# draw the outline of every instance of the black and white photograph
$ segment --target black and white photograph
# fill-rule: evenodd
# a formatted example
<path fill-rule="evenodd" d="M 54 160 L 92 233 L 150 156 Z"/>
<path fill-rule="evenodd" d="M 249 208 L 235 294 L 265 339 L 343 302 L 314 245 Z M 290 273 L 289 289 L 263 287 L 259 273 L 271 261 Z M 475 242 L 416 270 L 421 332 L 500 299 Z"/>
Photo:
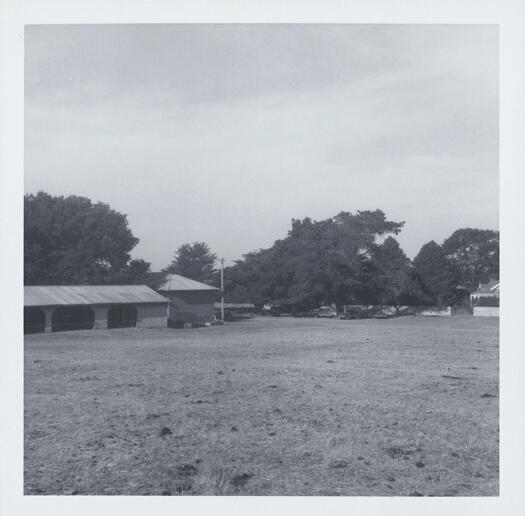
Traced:
<path fill-rule="evenodd" d="M 508 275 L 500 275 L 501 173 L 502 139 L 501 27 L 496 23 L 207 22 L 197 22 L 26 22 L 23 27 L 23 201 L 18 200 L 23 254 L 23 331 L 20 323 L 22 494 L 25 500 L 137 497 L 150 500 L 257 497 L 262 504 L 277 497 L 328 500 L 424 498 L 498 500 L 502 493 L 500 434 L 504 378 L 500 352 L 500 298 L 505 307 Z"/>
<path fill-rule="evenodd" d="M 26 494 L 95 495 L 257 495 L 498 496 L 498 326 L 499 296 L 498 167 L 498 34 L 496 26 L 197 24 L 27 26 L 25 34 L 25 177 L 24 222 L 25 441 L 24 488 Z"/>

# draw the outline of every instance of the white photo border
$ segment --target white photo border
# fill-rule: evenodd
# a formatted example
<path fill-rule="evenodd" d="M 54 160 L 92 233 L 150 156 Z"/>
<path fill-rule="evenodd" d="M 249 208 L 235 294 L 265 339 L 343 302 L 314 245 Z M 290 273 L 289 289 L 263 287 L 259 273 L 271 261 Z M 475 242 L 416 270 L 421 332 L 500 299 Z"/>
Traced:
<path fill-rule="evenodd" d="M 525 419 L 522 412 L 525 407 L 525 350 L 520 302 L 524 293 L 525 219 L 522 206 L 525 199 L 525 106 L 523 93 L 525 89 L 525 2 L 516 1 L 458 0 L 454 2 L 430 0 L 308 1 L 267 0 L 263 2 L 232 0 L 161 1 L 153 0 L 37 1 L 3 0 L 0 23 L 0 88 L 1 94 L 0 189 L 2 217 L 2 280 L 0 284 L 1 368 L 0 374 L 2 405 L 0 477 L 0 514 L 7 516 L 126 515 L 203 514 L 306 515 L 323 514 L 416 515 L 459 514 L 514 516 L 525 512 Z M 155 497 L 123 496 L 23 496 L 23 333 L 22 329 L 24 148 L 24 26 L 30 24 L 155 23 L 206 23 L 353 23 L 498 24 L 500 40 L 500 205 L 502 302 L 500 324 L 500 495 L 496 497 L 438 497 L 434 498 L 388 497 Z"/>

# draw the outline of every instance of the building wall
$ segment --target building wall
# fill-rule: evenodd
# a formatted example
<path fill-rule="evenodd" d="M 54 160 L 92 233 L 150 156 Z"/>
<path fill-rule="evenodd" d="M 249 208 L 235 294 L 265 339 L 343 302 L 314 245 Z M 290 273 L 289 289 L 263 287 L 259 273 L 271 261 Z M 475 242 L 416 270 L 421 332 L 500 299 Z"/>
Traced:
<path fill-rule="evenodd" d="M 168 314 L 167 309 L 167 303 L 160 303 L 158 304 L 151 304 L 135 305 L 137 312 L 137 327 L 142 328 L 167 328 L 167 318 Z"/>
<path fill-rule="evenodd" d="M 219 299 L 219 293 L 215 290 L 201 290 L 197 291 L 173 291 L 161 292 L 164 296 L 184 304 L 195 306 L 213 304 Z"/>
<path fill-rule="evenodd" d="M 169 298 L 170 302 L 168 311 L 169 315 L 169 320 L 174 323 L 183 323 L 202 324 L 211 323 L 214 319 L 214 304 L 218 295 L 216 291 L 182 291 L 178 292 L 161 292 L 164 296 Z"/>
<path fill-rule="evenodd" d="M 144 328 L 167 328 L 167 318 L 168 314 L 167 303 L 143 303 L 145 304 L 128 303 L 135 307 L 137 311 L 137 327 Z M 118 303 L 111 305 L 88 305 L 94 313 L 94 320 L 93 329 L 108 329 L 108 311 L 113 306 L 118 306 Z M 42 310 L 45 315 L 44 328 L 45 332 L 52 332 L 52 322 L 53 314 L 58 307 L 57 305 L 52 307 L 34 307 Z"/>
<path fill-rule="evenodd" d="M 473 307 L 473 316 L 490 317 L 499 317 L 499 307 Z"/>
<path fill-rule="evenodd" d="M 137 311 L 137 327 L 142 328 L 167 328 L 167 303 L 128 303 L 133 306 L 134 306 Z M 97 305 L 92 307 L 95 313 L 95 329 L 106 329 L 108 326 L 108 311 L 113 306 L 118 306 L 118 304 L 112 305 Z"/>

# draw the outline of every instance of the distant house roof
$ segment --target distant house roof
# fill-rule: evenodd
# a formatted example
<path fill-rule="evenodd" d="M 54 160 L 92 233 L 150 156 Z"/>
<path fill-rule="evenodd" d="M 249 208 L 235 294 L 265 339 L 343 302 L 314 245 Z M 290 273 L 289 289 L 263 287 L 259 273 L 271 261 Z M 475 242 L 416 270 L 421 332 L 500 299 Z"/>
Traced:
<path fill-rule="evenodd" d="M 209 291 L 211 290 L 216 291 L 220 289 L 185 277 L 177 274 L 166 274 L 164 282 L 161 283 L 157 290 L 169 292 L 170 291 L 201 291 L 205 290 Z"/>
<path fill-rule="evenodd" d="M 91 285 L 87 286 L 81 285 L 69 285 L 65 286 L 24 286 L 24 306 L 81 305 L 108 304 L 135 303 L 152 303 L 169 302 L 164 297 L 145 285 L 105 285 L 99 286 Z"/>
<path fill-rule="evenodd" d="M 484 284 L 480 283 L 477 290 L 473 293 L 498 293 L 499 291 L 500 284 L 499 280 L 490 280 L 489 282 Z"/>

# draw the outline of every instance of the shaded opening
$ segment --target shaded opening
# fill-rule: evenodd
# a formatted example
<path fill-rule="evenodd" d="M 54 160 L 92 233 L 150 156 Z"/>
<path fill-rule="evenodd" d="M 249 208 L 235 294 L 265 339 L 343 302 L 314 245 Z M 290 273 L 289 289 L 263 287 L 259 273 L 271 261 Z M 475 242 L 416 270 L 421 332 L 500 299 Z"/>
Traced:
<path fill-rule="evenodd" d="M 45 331 L 45 312 L 41 309 L 37 307 L 24 307 L 24 334 L 41 333 Z"/>
<path fill-rule="evenodd" d="M 60 307 L 55 310 L 52 317 L 52 332 L 74 330 L 93 329 L 95 317 L 92 309 L 88 306 L 69 306 L 67 307 Z"/>
<path fill-rule="evenodd" d="M 137 312 L 136 308 L 132 305 L 126 305 L 115 305 L 111 307 L 108 311 L 108 329 L 130 327 L 136 327 L 137 323 Z"/>

